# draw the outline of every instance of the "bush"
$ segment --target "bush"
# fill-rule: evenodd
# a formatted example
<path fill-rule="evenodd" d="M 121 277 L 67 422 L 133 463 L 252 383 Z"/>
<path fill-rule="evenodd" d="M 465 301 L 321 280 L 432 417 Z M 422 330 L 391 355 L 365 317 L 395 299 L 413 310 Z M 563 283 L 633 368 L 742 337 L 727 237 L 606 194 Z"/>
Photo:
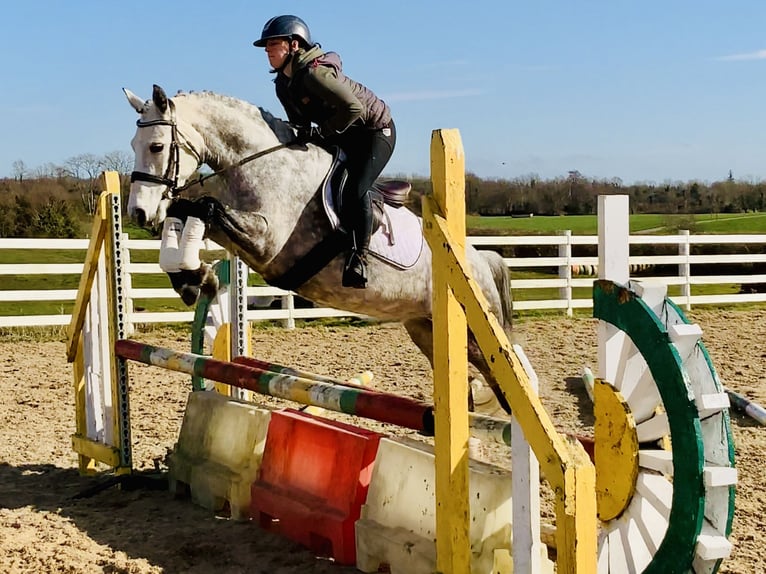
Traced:
<path fill-rule="evenodd" d="M 65 200 L 48 197 L 40 206 L 33 206 L 29 200 L 22 196 L 16 195 L 13 203 L 0 204 L 0 237 L 20 237 L 75 238 L 80 236 L 80 225 L 71 204 Z"/>

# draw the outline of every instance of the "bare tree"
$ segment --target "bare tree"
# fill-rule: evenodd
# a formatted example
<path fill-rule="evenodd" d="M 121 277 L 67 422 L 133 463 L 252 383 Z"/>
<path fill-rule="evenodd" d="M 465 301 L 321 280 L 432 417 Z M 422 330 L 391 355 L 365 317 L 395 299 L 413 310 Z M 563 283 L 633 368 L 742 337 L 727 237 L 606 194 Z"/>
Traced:
<path fill-rule="evenodd" d="M 17 181 L 22 182 L 24 178 L 28 171 L 26 166 L 24 162 L 20 159 L 14 161 L 12 165 L 13 176 Z"/>
<path fill-rule="evenodd" d="M 96 156 L 93 154 L 87 153 L 71 157 L 65 162 L 65 166 L 72 177 L 79 179 L 94 179 L 103 171 L 104 159 Z"/>
<path fill-rule="evenodd" d="M 105 160 L 92 154 L 81 154 L 68 159 L 65 163 L 65 167 L 70 176 L 74 179 L 75 189 L 79 191 L 82 203 L 88 214 L 94 215 L 98 198 L 98 191 L 96 183 L 97 178 L 103 169 Z"/>
<path fill-rule="evenodd" d="M 54 164 L 49 162 L 37 167 L 31 171 L 31 175 L 35 178 L 40 179 L 52 178 L 56 178 L 61 169 L 60 167 Z"/>
<path fill-rule="evenodd" d="M 126 174 L 133 170 L 133 159 L 131 155 L 124 151 L 118 151 L 113 151 L 106 154 L 103 159 L 103 169 L 116 171 L 120 174 Z"/>

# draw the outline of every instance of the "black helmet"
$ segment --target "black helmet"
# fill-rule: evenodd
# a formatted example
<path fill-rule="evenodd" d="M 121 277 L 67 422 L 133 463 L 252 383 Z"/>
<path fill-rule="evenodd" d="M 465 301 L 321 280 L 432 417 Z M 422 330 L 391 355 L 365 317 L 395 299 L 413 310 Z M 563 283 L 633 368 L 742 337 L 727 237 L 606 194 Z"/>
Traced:
<path fill-rule="evenodd" d="M 299 17 L 292 15 L 281 15 L 272 18 L 265 23 L 260 39 L 257 40 L 252 44 L 257 47 L 265 47 L 268 39 L 275 38 L 286 37 L 290 39 L 298 39 L 308 47 L 313 46 L 309 29 L 305 22 Z"/>

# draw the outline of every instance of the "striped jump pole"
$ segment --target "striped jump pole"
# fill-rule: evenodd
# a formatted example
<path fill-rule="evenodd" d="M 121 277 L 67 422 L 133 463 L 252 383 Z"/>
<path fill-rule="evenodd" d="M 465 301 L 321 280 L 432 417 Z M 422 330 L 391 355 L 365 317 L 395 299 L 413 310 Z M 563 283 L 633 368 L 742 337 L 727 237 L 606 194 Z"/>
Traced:
<path fill-rule="evenodd" d="M 387 395 L 271 371 L 253 366 L 217 360 L 206 356 L 181 352 L 128 340 L 120 340 L 115 343 L 116 355 L 122 358 L 202 377 L 262 394 L 359 416 L 428 433 L 433 433 L 433 413 L 430 405 L 395 395 Z"/>
<path fill-rule="evenodd" d="M 115 343 L 116 355 L 125 359 L 202 377 L 262 394 L 387 423 L 417 431 L 428 436 L 434 436 L 433 406 L 417 400 L 346 383 L 341 385 L 331 382 L 307 378 L 288 373 L 291 369 L 283 367 L 281 372 L 268 370 L 266 362 L 244 358 L 229 362 L 217 360 L 207 356 L 177 351 L 129 340 L 120 340 Z M 511 442 L 511 422 L 475 413 L 471 413 L 469 422 L 475 436 L 509 446 Z"/>
<path fill-rule="evenodd" d="M 345 387 L 367 390 L 371 392 L 378 392 L 373 389 L 366 387 L 363 383 L 372 379 L 372 373 L 368 371 L 363 372 L 349 379 L 345 380 L 327 376 L 293 368 L 247 356 L 237 356 L 232 359 L 233 363 L 239 364 L 283 375 L 298 377 Z"/>

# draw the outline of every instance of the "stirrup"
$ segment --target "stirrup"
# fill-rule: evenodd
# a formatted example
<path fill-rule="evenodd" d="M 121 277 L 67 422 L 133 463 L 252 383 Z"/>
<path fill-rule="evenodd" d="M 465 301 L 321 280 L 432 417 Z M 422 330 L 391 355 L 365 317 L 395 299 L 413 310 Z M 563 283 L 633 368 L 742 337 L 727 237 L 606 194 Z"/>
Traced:
<path fill-rule="evenodd" d="M 352 249 L 347 258 L 342 277 L 342 286 L 360 289 L 366 288 L 367 281 L 366 266 L 366 262 L 364 254 Z"/>

